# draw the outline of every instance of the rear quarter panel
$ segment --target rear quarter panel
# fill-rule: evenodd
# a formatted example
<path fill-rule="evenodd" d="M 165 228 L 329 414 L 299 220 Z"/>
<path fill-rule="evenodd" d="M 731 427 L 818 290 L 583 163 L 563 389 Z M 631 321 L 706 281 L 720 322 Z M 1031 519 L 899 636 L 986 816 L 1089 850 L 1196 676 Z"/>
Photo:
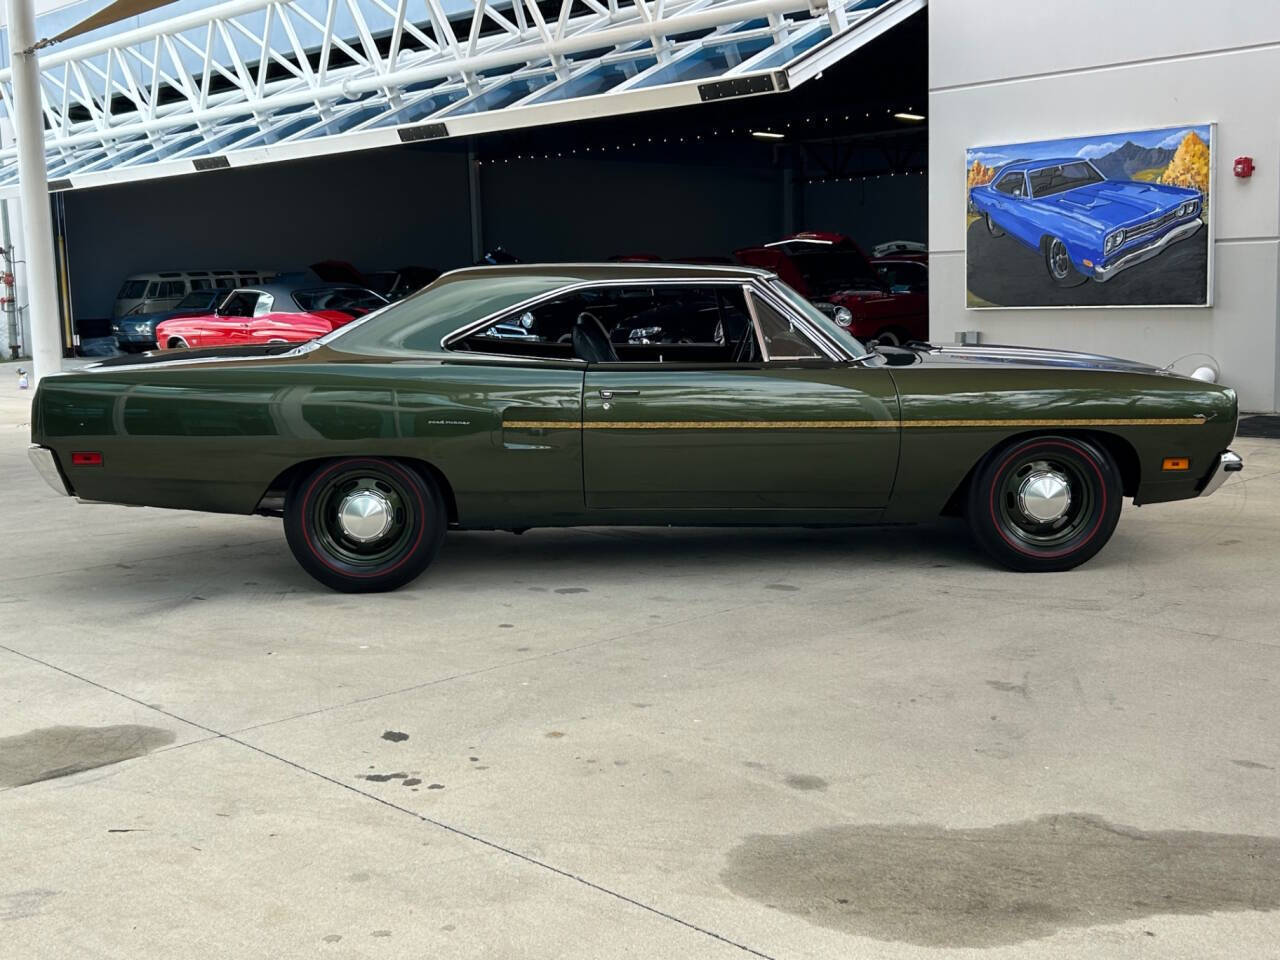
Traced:
<path fill-rule="evenodd" d="M 253 512 L 274 478 L 301 462 L 340 456 L 371 455 L 423 460 L 442 471 L 453 488 L 460 516 L 477 525 L 500 525 L 510 517 L 582 511 L 580 432 L 581 369 L 422 362 L 377 363 L 357 362 L 254 361 L 185 366 L 125 367 L 47 378 L 40 384 L 32 440 L 53 449 L 79 497 L 90 500 L 246 514 Z M 504 436 L 503 417 L 543 419 L 554 424 L 531 438 Z M 76 449 L 102 452 L 103 467 L 71 467 L 70 453 Z"/>
<path fill-rule="evenodd" d="M 1154 374 L 1075 369 L 1043 369 L 1016 367 L 921 366 L 892 369 L 900 395 L 903 423 L 900 463 L 894 494 L 886 520 L 922 520 L 937 516 L 986 453 L 1019 437 L 1049 434 L 1092 437 L 1108 446 L 1123 443 L 1132 453 L 1138 476 L 1126 493 L 1142 504 L 1190 497 L 1234 436 L 1237 414 L 1235 394 L 1215 384 Z M 1164 457 L 1189 457 L 1190 470 L 1175 474 L 1162 472 Z M 1123 457 L 1125 447 L 1115 447 L 1115 456 Z"/>

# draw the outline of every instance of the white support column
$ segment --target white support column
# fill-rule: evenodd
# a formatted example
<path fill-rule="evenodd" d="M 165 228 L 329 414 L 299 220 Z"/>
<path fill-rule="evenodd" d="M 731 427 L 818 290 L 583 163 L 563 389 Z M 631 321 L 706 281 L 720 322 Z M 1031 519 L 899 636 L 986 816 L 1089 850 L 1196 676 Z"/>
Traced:
<path fill-rule="evenodd" d="M 36 380 L 61 369 L 62 348 L 54 256 L 54 243 L 47 175 L 38 60 L 33 47 L 36 42 L 32 0 L 7 0 L 8 32 L 13 78 L 13 112 L 18 154 L 22 219 L 27 265 L 27 295 L 32 337 L 33 376 Z"/>

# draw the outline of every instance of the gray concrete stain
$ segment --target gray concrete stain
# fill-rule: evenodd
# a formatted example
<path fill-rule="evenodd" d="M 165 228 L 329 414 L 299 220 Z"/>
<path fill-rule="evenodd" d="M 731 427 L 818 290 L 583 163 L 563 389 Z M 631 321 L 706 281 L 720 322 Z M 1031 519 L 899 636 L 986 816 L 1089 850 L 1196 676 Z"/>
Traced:
<path fill-rule="evenodd" d="M 1232 759 L 1232 763 L 1245 768 L 1252 769 L 1257 769 L 1274 770 L 1274 767 L 1255 761 L 1239 759 Z"/>
<path fill-rule="evenodd" d="M 564 588 L 557 588 L 554 592 L 558 594 L 577 594 L 590 592 L 587 588 L 575 587 L 568 587 Z"/>
<path fill-rule="evenodd" d="M 0 739 L 0 787 L 15 787 L 61 777 L 139 757 L 175 741 L 176 736 L 172 731 L 156 727 L 131 724 L 120 724 L 97 727 L 77 726 L 59 726 L 36 729 L 27 733 Z"/>
<path fill-rule="evenodd" d="M 384 783 L 394 779 L 399 779 L 403 780 L 407 779 L 409 775 L 404 772 L 397 772 L 395 773 L 358 775 L 358 778 L 373 782 Z"/>
<path fill-rule="evenodd" d="M 0 921 L 19 920 L 39 914 L 46 902 L 58 895 L 59 891 L 42 888 L 31 888 L 0 895 Z"/>
<path fill-rule="evenodd" d="M 1011 682 L 996 680 L 987 680 L 986 684 L 996 690 L 1003 692 L 1007 692 L 1019 694 L 1025 699 L 1030 699 L 1028 676 L 1024 674 L 1023 682 L 1015 684 Z"/>
<path fill-rule="evenodd" d="M 721 880 L 735 893 L 823 926 L 856 935 L 933 947 L 980 948 L 1007 945 L 1050 936 L 1062 928 L 1113 924 L 1159 914 L 1206 914 L 1225 911 L 1268 911 L 1280 908 L 1280 838 L 1194 831 L 1147 831 L 1112 824 L 1094 815 L 1070 813 L 984 828 L 949 829 L 931 824 L 850 824 L 794 834 L 750 836 L 731 852 Z"/>
<path fill-rule="evenodd" d="M 390 730 L 386 730 L 381 736 L 382 739 L 393 742 L 402 742 L 408 740 L 410 736 L 406 733 Z"/>
<path fill-rule="evenodd" d="M 783 583 L 765 584 L 765 589 L 784 592 L 791 592 L 798 591 L 800 588 L 794 585 Z"/>
<path fill-rule="evenodd" d="M 798 774 L 787 775 L 785 779 L 786 785 L 794 789 L 807 791 L 816 790 L 826 790 L 828 786 L 827 781 L 814 775 Z"/>

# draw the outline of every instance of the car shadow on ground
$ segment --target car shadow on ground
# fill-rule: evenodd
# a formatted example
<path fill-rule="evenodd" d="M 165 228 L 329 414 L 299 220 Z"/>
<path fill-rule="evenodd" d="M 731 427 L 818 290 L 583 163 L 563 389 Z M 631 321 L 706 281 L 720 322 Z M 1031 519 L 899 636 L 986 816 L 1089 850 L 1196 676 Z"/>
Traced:
<path fill-rule="evenodd" d="M 1008 235 L 992 237 L 982 218 L 969 225 L 967 233 L 967 288 L 969 293 L 994 306 L 1094 306 L 1202 304 L 1206 301 L 1208 241 L 1208 226 L 1203 227 L 1191 237 L 1175 244 L 1153 259 L 1130 268 L 1104 283 L 1091 281 L 1072 287 L 1056 287 L 1048 274 L 1043 256 Z"/>

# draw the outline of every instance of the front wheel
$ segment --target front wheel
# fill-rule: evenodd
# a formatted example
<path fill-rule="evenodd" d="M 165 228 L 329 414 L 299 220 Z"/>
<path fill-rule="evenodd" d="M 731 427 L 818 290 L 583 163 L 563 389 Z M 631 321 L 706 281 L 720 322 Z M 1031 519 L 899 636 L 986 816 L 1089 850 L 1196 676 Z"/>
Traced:
<path fill-rule="evenodd" d="M 389 459 L 360 457 L 331 461 L 296 479 L 286 498 L 284 523 L 287 542 L 300 565 L 319 582 L 341 592 L 376 592 L 396 589 L 418 577 L 435 558 L 447 527 L 447 514 L 441 493 L 433 482 L 406 465 Z"/>
<path fill-rule="evenodd" d="M 1077 286 L 1087 281 L 1088 277 L 1076 270 L 1064 243 L 1060 238 L 1052 237 L 1045 242 L 1045 259 L 1046 267 L 1053 282 L 1058 286 L 1067 287 Z"/>
<path fill-rule="evenodd" d="M 1086 441 L 1069 437 L 1048 436 L 1020 441 L 989 454 L 978 470 L 969 491 L 967 518 L 974 539 L 991 557 L 1013 570 L 1032 572 L 1050 572 L 1068 570 L 1088 560 L 1102 548 L 1113 533 L 1121 511 L 1122 485 L 1116 464 L 1105 450 Z"/>

